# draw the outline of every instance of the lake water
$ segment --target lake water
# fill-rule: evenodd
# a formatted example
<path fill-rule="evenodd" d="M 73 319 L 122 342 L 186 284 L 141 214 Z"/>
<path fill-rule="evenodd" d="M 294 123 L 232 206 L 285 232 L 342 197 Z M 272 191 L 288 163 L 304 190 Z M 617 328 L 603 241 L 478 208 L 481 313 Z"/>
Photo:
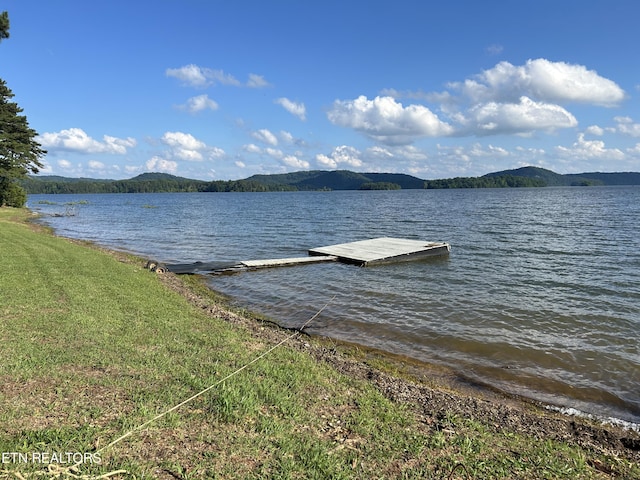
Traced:
<path fill-rule="evenodd" d="M 558 406 L 640 424 L 640 187 L 569 187 L 565 188 L 241 193 L 30 195 L 27 206 L 44 214 L 75 212 L 75 216 L 43 217 L 59 235 L 85 239 L 167 262 L 217 261 L 233 263 L 243 260 L 304 256 L 309 248 L 384 236 L 450 242 L 451 255 L 422 261 L 363 268 L 331 263 L 272 269 L 208 277 L 212 288 L 231 296 L 236 303 L 269 315 L 286 326 L 300 326 L 327 303 L 331 303 L 308 328 L 308 332 L 350 341 L 453 368 L 471 380 Z"/>

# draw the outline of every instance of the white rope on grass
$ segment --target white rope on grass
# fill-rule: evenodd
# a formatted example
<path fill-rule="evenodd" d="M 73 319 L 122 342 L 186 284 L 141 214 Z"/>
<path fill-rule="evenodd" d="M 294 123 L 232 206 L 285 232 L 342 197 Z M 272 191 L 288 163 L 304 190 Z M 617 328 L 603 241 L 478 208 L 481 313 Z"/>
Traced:
<path fill-rule="evenodd" d="M 246 364 L 204 389 L 140 425 L 130 430 L 103 447 L 95 451 L 94 454 L 99 454 L 115 445 L 140 430 L 197 398 L 211 390 L 230 378 L 234 376 L 260 360 L 285 343 L 301 333 L 313 320 L 317 318 L 324 309 L 335 299 L 335 295 L 310 318 L 304 324 L 292 334 L 288 336 Z M 78 466 L 83 462 L 79 462 L 68 467 L 63 467 L 53 464 L 48 464 L 48 471 L 41 471 L 28 474 L 23 474 L 17 471 L 12 471 L 4 470 L 0 471 L 0 478 L 9 478 L 9 475 L 13 475 L 20 480 L 24 480 L 30 476 L 34 476 L 47 475 L 51 478 L 59 478 L 62 476 L 68 478 L 92 480 L 105 479 L 115 475 L 129 473 L 125 470 L 119 470 L 96 476 L 79 474 Z"/>
<path fill-rule="evenodd" d="M 99 449 L 94 453 L 98 454 L 111 447 L 128 437 L 137 431 L 142 429 L 150 424 L 190 402 L 211 390 L 230 378 L 236 375 L 250 366 L 260 360 L 279 347 L 302 332 L 314 319 L 318 317 L 323 310 L 334 300 L 335 296 L 319 310 L 299 329 L 260 355 L 238 369 L 204 389 L 188 398 L 180 403 L 161 413 L 117 438 L 110 443 Z"/>

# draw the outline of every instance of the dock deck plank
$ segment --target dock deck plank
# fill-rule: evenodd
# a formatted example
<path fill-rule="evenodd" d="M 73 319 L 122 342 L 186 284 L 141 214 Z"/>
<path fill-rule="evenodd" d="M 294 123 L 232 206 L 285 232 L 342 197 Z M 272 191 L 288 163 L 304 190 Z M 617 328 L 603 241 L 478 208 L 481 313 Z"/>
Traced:
<path fill-rule="evenodd" d="M 283 266 L 316 263 L 332 261 L 337 261 L 338 257 L 327 255 L 320 256 L 287 258 L 274 259 L 256 260 L 249 260 L 240 262 L 241 265 L 250 268 L 261 268 L 278 267 Z"/>
<path fill-rule="evenodd" d="M 418 240 L 384 237 L 309 249 L 309 255 L 329 255 L 336 256 L 342 262 L 366 265 L 377 263 L 384 263 L 413 260 L 420 257 L 447 254 L 450 250 L 450 246 L 444 242 L 427 242 Z"/>

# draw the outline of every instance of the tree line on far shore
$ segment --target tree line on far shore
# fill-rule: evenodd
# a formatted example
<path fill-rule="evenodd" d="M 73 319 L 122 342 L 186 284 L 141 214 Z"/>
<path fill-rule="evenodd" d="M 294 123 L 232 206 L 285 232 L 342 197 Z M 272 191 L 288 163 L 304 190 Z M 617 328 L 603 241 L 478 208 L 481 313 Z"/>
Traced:
<path fill-rule="evenodd" d="M 346 188 L 339 184 L 326 183 L 321 186 L 303 185 L 293 185 L 285 183 L 272 183 L 249 179 L 222 181 L 224 180 L 209 181 L 193 180 L 165 174 L 145 174 L 128 180 L 110 180 L 72 179 L 57 177 L 30 177 L 21 181 L 21 186 L 30 194 L 77 194 L 100 193 L 163 193 L 186 192 L 256 192 L 330 190 L 356 189 L 361 190 L 398 190 L 404 188 L 400 184 L 389 182 L 363 182 L 358 186 Z M 494 177 L 464 177 L 436 180 L 426 180 L 422 182 L 422 188 L 427 189 L 543 187 L 546 183 L 539 179 L 506 175 Z M 149 178 L 144 175 L 154 175 Z M 410 189 L 417 189 L 411 185 Z"/>

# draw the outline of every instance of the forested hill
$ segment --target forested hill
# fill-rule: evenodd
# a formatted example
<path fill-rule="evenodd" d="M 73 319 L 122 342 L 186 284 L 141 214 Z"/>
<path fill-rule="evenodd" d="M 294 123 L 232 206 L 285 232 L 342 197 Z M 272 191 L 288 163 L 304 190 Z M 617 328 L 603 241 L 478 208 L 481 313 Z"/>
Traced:
<path fill-rule="evenodd" d="M 370 189 L 424 189 L 424 180 L 405 174 L 383 173 L 359 173 L 345 170 L 327 171 L 315 171 L 297 172 L 284 174 L 268 175 L 255 175 L 246 179 L 269 185 L 286 185 L 296 190 L 347 190 Z"/>
<path fill-rule="evenodd" d="M 600 185 L 640 185 L 640 173 L 636 172 L 623 172 L 613 173 L 593 172 L 574 174 L 567 174 L 563 175 L 544 169 L 536 167 L 523 167 L 518 169 L 501 171 L 488 174 L 480 178 L 491 177 L 498 177 L 508 175 L 542 180 L 546 186 L 577 186 Z"/>
<path fill-rule="evenodd" d="M 372 190 L 466 188 L 538 187 L 553 186 L 630 185 L 640 185 L 640 172 L 605 173 L 598 172 L 562 175 L 548 170 L 536 167 L 524 167 L 516 169 L 490 173 L 480 177 L 462 177 L 434 180 L 423 180 L 410 175 L 391 173 L 362 173 L 343 170 L 333 171 L 318 170 L 269 175 L 255 175 L 243 180 L 221 181 L 207 181 L 190 179 L 163 173 L 145 173 L 126 180 L 117 180 L 82 178 L 74 178 L 55 176 L 31 176 L 22 183 L 28 194 L 49 193 L 134 193 L 157 192 L 230 192 L 234 191 L 253 192 L 315 190 Z"/>

